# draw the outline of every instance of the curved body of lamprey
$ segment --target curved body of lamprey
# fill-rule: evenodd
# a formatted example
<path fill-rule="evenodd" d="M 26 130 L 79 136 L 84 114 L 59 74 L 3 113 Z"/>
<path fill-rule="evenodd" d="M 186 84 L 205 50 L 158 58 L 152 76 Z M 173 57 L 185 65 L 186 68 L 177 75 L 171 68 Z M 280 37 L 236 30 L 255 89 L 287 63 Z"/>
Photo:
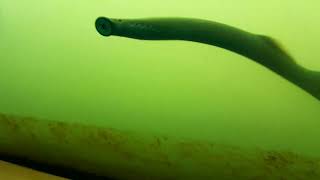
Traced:
<path fill-rule="evenodd" d="M 95 23 L 97 31 L 104 36 L 108 36 L 112 35 L 144 40 L 183 40 L 203 43 L 219 47 L 229 50 L 249 58 L 262 65 L 295 84 L 320 100 L 320 73 L 306 69 L 297 64 L 290 55 L 287 54 L 272 38 L 262 35 L 255 34 L 230 26 L 212 21 L 188 18 L 158 18 L 136 19 L 112 19 L 103 17 L 99 17 Z"/>

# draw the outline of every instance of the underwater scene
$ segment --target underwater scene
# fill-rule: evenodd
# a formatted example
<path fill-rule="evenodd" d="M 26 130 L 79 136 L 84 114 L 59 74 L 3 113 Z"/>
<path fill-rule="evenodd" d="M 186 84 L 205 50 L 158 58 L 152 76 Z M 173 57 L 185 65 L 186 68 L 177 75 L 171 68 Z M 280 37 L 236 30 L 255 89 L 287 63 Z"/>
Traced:
<path fill-rule="evenodd" d="M 318 49 L 320 38 L 320 2 L 310 1 L 200 0 L 196 1 L 170 0 L 155 1 L 145 0 L 96 0 L 92 1 L 34 0 L 0 0 L 0 157 L 14 157 L 71 171 L 78 171 L 106 179 L 125 180 L 278 180 L 315 180 L 320 179 L 320 54 Z"/>

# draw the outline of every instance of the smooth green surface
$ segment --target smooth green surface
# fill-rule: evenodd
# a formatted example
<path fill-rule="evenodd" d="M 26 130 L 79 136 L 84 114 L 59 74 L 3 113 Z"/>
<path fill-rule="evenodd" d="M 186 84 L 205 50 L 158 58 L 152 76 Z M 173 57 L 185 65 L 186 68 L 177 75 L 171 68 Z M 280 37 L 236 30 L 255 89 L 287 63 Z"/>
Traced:
<path fill-rule="evenodd" d="M 30 116 L 67 122 L 74 122 L 150 134 L 158 134 L 233 145 L 241 147 L 257 147 L 274 150 L 287 150 L 316 157 L 320 156 L 319 132 L 320 120 L 320 104 L 318 100 L 264 68 L 256 65 L 243 57 L 215 47 L 187 42 L 147 42 L 115 37 L 104 38 L 97 34 L 94 24 L 95 19 L 100 16 L 132 18 L 168 16 L 191 17 L 207 19 L 233 25 L 242 29 L 275 37 L 300 64 L 311 69 L 320 70 L 320 55 L 318 48 L 320 26 L 318 10 L 320 6 L 316 1 L 309 3 L 302 1 L 277 1 L 273 0 L 264 2 L 251 0 L 231 1 L 218 1 L 204 0 L 195 2 L 178 0 L 148 1 L 144 0 L 134 1 L 74 1 L 50 0 L 46 1 L 34 0 L 32 2 L 24 0 L 19 1 L 0 0 L 0 112 L 22 116 Z"/>

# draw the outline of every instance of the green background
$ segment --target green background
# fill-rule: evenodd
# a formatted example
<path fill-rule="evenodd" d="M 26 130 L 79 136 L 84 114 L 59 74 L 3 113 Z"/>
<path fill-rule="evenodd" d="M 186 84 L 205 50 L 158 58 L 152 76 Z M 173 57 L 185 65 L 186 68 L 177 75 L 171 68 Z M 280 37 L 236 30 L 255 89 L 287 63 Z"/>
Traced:
<path fill-rule="evenodd" d="M 30 116 L 67 122 L 76 122 L 131 131 L 165 135 L 225 143 L 234 145 L 288 150 L 320 157 L 319 131 L 320 121 L 320 102 L 308 94 L 265 68 L 241 56 L 216 47 L 190 42 L 166 41 L 142 41 L 116 37 L 104 38 L 97 33 L 94 26 L 95 19 L 100 16 L 115 18 L 165 17 L 171 16 L 203 18 L 235 26 L 251 32 L 268 35 L 280 41 L 286 50 L 302 65 L 311 69 L 320 70 L 320 54 L 318 49 L 320 38 L 320 15 L 317 11 L 320 7 L 319 1 L 283 1 L 271 0 L 267 1 L 245 0 L 238 1 L 228 0 L 200 0 L 196 1 L 176 0 L 164 0 L 158 1 L 140 0 L 136 1 L 122 0 L 67 1 L 61 0 L 34 1 L 21 0 L 17 1 L 0 0 L 0 112 L 22 116 Z"/>

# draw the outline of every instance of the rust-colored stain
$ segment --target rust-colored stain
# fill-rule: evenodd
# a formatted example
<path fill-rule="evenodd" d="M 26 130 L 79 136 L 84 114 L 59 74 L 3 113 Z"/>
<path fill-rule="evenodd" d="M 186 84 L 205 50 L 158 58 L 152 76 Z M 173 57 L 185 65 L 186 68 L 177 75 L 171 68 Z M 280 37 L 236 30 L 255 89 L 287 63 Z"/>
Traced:
<path fill-rule="evenodd" d="M 3 124 L 7 126 L 9 130 L 10 129 L 14 131 L 15 131 L 19 128 L 19 124 L 14 120 L 12 119 L 14 118 L 7 115 L 3 114 L 0 113 L 0 118 L 1 124 Z"/>
<path fill-rule="evenodd" d="M 96 134 L 98 136 L 94 136 L 98 139 L 95 140 L 99 140 L 106 144 L 111 146 L 117 149 L 127 141 L 127 138 L 121 134 L 120 133 L 116 133 L 116 131 L 110 128 L 101 128 L 97 129 Z"/>
<path fill-rule="evenodd" d="M 278 168 L 286 168 L 286 167 L 295 163 L 297 155 L 294 155 L 296 154 L 286 152 L 284 153 L 273 151 L 268 151 L 267 153 L 266 151 L 263 157 L 263 160 L 266 165 L 271 167 Z"/>
<path fill-rule="evenodd" d="M 29 130 L 32 129 L 33 129 L 33 119 L 30 117 L 22 118 L 24 119 L 17 118 L 14 116 L 7 115 L 3 114 L 0 113 L 0 124 L 7 128 L 6 129 L 10 131 L 12 133 L 12 137 L 13 136 L 20 134 L 17 132 L 28 131 L 27 135 L 33 139 L 36 140 L 37 138 L 36 134 L 32 131 Z"/>
<path fill-rule="evenodd" d="M 312 180 L 320 179 L 320 168 L 319 159 L 312 159 L 294 153 L 288 152 L 257 150 L 247 151 L 235 146 L 190 140 L 175 139 L 174 137 L 152 135 L 146 136 L 129 132 L 125 132 L 111 128 L 54 121 L 40 120 L 32 118 L 22 118 L 0 113 L 0 126 L 4 131 L 0 136 L 6 136 L 15 137 L 18 143 L 24 143 L 16 146 L 18 148 L 30 145 L 30 151 L 22 151 L 13 147 L 8 148 L 11 151 L 5 153 L 13 153 L 46 162 L 50 159 L 50 153 L 38 155 L 42 153 L 40 145 L 49 139 L 51 144 L 61 147 L 65 146 L 69 150 L 75 146 L 79 148 L 83 154 L 79 154 L 74 157 L 82 157 L 72 159 L 68 153 L 73 153 L 77 154 L 77 149 L 72 150 L 76 152 L 64 152 L 64 158 L 52 159 L 52 163 L 56 163 L 66 166 L 99 174 L 106 175 L 105 173 L 115 173 L 111 175 L 127 174 L 122 177 L 136 177 L 132 179 L 140 179 L 139 177 L 146 177 L 141 179 L 154 179 L 158 176 L 167 177 L 164 179 L 177 179 L 180 173 L 191 173 L 182 171 L 181 168 L 186 163 L 190 163 L 195 166 L 194 173 L 210 179 L 222 177 L 233 177 L 240 180 L 267 180 L 272 179 L 287 180 L 292 179 L 297 180 L 305 178 Z M 121 162 L 122 166 L 108 160 L 111 158 Z M 7 148 L 5 147 L 1 147 L 0 152 Z M 150 169 L 144 172 L 145 167 Z"/>
<path fill-rule="evenodd" d="M 181 142 L 177 143 L 178 148 L 180 152 L 178 153 L 184 158 L 193 158 L 194 156 L 198 156 L 204 153 L 207 154 L 208 154 L 208 151 L 210 151 L 210 145 L 198 142 L 194 142 L 184 141 L 186 142 Z"/>
<path fill-rule="evenodd" d="M 48 125 L 50 131 L 53 136 L 58 140 L 62 142 L 68 143 L 67 142 L 67 137 L 69 134 L 68 129 L 68 125 L 67 127 L 66 123 L 58 122 L 49 122 Z"/>

